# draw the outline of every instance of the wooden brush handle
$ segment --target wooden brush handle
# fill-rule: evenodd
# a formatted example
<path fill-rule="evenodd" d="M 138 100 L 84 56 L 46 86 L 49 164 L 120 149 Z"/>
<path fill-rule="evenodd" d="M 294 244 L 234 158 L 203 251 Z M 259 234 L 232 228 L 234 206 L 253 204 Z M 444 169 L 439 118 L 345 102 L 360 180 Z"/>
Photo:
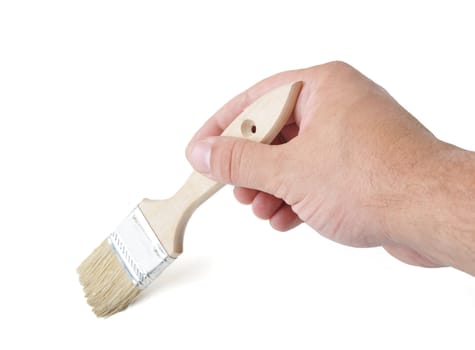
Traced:
<path fill-rule="evenodd" d="M 142 211 L 170 255 L 176 257 L 182 252 L 184 231 L 187 221 L 197 207 L 224 186 L 194 171 L 179 191 L 171 198 L 165 201 L 157 201 L 145 200 L 139 205 Z M 303 82 L 294 82 L 277 88 L 262 96 L 249 106 L 225 129 L 221 135 L 241 138 L 260 143 L 271 143 L 285 125 L 294 108 Z"/>
<path fill-rule="evenodd" d="M 256 142 L 270 144 L 285 125 L 294 108 L 302 83 L 300 82 L 295 82 L 275 89 L 258 99 L 244 110 L 223 132 L 220 136 L 227 136 L 241 138 Z M 183 202 L 188 202 L 191 207 L 195 209 L 202 203 L 219 190 L 224 184 L 218 183 L 198 173 L 194 172 L 176 195 L 182 198 Z"/>

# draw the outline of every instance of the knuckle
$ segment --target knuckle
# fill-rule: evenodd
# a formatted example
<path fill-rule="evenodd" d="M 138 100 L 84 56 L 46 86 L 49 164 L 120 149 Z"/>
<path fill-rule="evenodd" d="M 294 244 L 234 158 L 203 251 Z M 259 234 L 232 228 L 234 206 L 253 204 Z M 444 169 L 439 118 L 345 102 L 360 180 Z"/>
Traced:
<path fill-rule="evenodd" d="M 352 69 L 354 68 L 347 63 L 343 61 L 336 60 L 328 63 L 327 62 L 327 67 L 332 70 L 339 71 L 340 71 Z"/>
<path fill-rule="evenodd" d="M 217 156 L 214 163 L 216 175 L 223 181 L 227 183 L 237 184 L 241 183 L 240 178 L 242 176 L 243 164 L 243 155 L 246 147 L 245 143 L 239 142 L 236 140 L 229 140 L 227 147 L 220 147 L 217 151 Z"/>
<path fill-rule="evenodd" d="M 244 142 L 233 142 L 230 151 L 230 160 L 228 168 L 228 179 L 230 183 L 234 183 L 236 184 L 243 181 L 242 177 L 245 176 L 248 171 L 245 164 L 245 159 L 244 155 L 247 147 L 249 147 L 248 143 Z"/>
<path fill-rule="evenodd" d="M 351 76 L 358 71 L 353 67 L 347 63 L 342 61 L 333 61 L 324 65 L 327 74 L 333 78 L 340 77 L 347 77 Z"/>

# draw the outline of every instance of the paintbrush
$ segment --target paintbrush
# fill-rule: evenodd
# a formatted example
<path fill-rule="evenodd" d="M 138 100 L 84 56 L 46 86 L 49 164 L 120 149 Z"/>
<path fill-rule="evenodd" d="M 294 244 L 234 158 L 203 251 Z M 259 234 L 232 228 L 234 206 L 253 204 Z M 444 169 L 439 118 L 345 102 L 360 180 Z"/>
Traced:
<path fill-rule="evenodd" d="M 179 191 L 169 199 L 163 200 L 144 199 L 125 219 L 112 234 L 83 261 L 77 270 L 88 302 L 97 316 L 106 317 L 123 310 L 146 288 L 157 278 L 160 273 L 182 253 L 185 227 L 195 209 L 223 186 L 194 171 Z M 238 137 L 261 143 L 271 143 L 285 125 L 293 110 L 303 82 L 295 82 L 277 88 L 262 96 L 244 110 L 223 132 L 222 136 Z"/>

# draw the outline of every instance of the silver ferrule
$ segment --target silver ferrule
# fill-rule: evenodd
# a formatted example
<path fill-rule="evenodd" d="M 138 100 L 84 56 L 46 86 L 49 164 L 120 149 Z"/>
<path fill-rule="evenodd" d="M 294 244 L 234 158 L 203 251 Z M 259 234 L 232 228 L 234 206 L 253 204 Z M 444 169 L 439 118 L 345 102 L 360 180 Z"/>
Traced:
<path fill-rule="evenodd" d="M 171 264 L 175 259 L 170 257 L 148 223 L 140 209 L 137 206 L 108 238 L 109 243 L 116 255 L 123 265 L 135 287 L 140 289 L 144 289 L 149 286 L 151 282 L 157 278 L 163 270 Z"/>

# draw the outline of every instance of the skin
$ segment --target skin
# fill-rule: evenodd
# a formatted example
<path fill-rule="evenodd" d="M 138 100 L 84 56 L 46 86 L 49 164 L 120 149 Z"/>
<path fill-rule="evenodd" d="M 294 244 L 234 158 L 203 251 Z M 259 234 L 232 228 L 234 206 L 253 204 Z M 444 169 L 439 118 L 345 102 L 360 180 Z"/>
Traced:
<path fill-rule="evenodd" d="M 187 157 L 194 168 L 214 180 L 235 185 L 234 195 L 242 204 L 251 204 L 255 215 L 270 222 L 275 229 L 283 231 L 288 230 L 304 222 L 321 234 L 334 241 L 356 247 L 382 246 L 390 254 L 406 263 L 427 267 L 452 266 L 475 276 L 475 153 L 440 141 L 389 95 L 386 91 L 352 67 L 342 62 L 332 62 L 310 68 L 280 73 L 258 83 L 230 101 L 208 120 L 192 139 L 187 149 Z M 219 136 L 225 127 L 257 98 L 274 88 L 293 81 L 303 81 L 304 84 L 292 116 L 272 145 L 257 144 L 244 140 Z"/>

